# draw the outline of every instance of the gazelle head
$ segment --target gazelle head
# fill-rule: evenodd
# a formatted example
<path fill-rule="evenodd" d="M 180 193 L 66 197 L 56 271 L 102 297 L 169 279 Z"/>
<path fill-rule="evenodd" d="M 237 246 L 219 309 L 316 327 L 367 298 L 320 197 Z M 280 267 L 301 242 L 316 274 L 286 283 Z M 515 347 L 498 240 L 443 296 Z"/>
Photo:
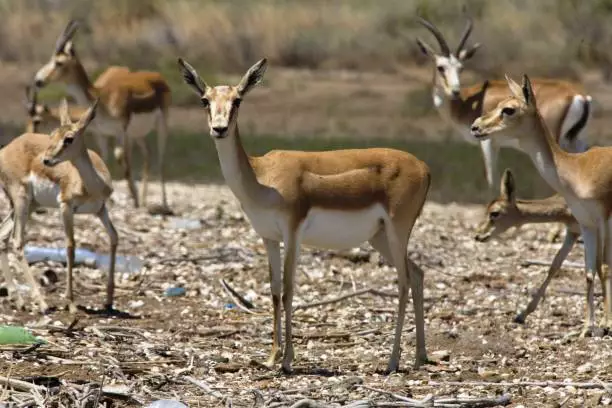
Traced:
<path fill-rule="evenodd" d="M 45 166 L 52 167 L 64 161 L 72 160 L 79 156 L 86 148 L 83 135 L 88 125 L 95 117 L 98 100 L 96 100 L 80 118 L 77 122 L 73 123 L 70 118 L 67 100 L 64 98 L 60 104 L 59 110 L 61 125 L 50 136 L 51 138 L 49 146 L 43 155 L 42 161 Z"/>
<path fill-rule="evenodd" d="M 51 82 L 57 81 L 70 82 L 70 80 L 75 74 L 80 65 L 78 61 L 73 47 L 72 38 L 79 26 L 78 22 L 73 20 L 68 23 L 64 30 L 58 38 L 56 44 L 54 51 L 49 61 L 41 68 L 37 72 L 34 79 L 36 87 L 41 88 Z"/>
<path fill-rule="evenodd" d="M 473 123 L 471 128 L 471 132 L 474 137 L 479 140 L 484 140 L 490 138 L 494 134 L 498 134 L 505 138 L 520 141 L 522 138 L 531 136 L 539 118 L 536 101 L 531 83 L 526 74 L 523 78 L 523 83 L 522 87 L 506 75 L 506 79 L 508 83 L 512 95 L 501 101 L 497 107 L 476 119 Z"/>
<path fill-rule="evenodd" d="M 27 122 L 26 129 L 27 132 L 37 132 L 40 124 L 45 121 L 45 119 L 49 117 L 50 111 L 47 105 L 38 102 L 37 97 L 37 92 L 36 88 L 30 86 L 26 86 L 26 96 L 25 105 L 29 118 Z"/>
<path fill-rule="evenodd" d="M 503 174 L 501 182 L 500 195 L 489 203 L 486 209 L 485 216 L 485 220 L 479 225 L 475 239 L 480 242 L 486 242 L 498 236 L 510 228 L 521 225 L 523 217 L 516 203 L 514 179 L 510 170 L 506 169 Z"/>
<path fill-rule="evenodd" d="M 223 139 L 232 134 L 236 125 L 240 104 L 245 95 L 256 85 L 261 82 L 267 66 L 267 61 L 265 58 L 259 61 L 250 68 L 236 86 L 216 86 L 212 87 L 206 84 L 199 76 L 194 68 L 180 57 L 178 61 L 185 83 L 190 86 L 199 97 L 204 108 L 207 113 L 209 129 L 211 137 L 217 141 Z"/>
<path fill-rule="evenodd" d="M 426 20 L 419 17 L 419 22 L 429 30 L 435 37 L 440 47 L 440 52 L 437 52 L 427 43 L 418 38 L 416 40 L 419 47 L 423 53 L 431 58 L 435 66 L 434 77 L 434 86 L 442 90 L 447 97 L 454 98 L 459 98 L 461 88 L 459 76 L 463 68 L 463 62 L 471 58 L 480 46 L 479 42 L 467 48 L 465 48 L 466 42 L 473 28 L 473 23 L 471 19 L 468 21 L 455 53 L 452 53 L 448 44 L 440 31 L 433 24 Z"/>

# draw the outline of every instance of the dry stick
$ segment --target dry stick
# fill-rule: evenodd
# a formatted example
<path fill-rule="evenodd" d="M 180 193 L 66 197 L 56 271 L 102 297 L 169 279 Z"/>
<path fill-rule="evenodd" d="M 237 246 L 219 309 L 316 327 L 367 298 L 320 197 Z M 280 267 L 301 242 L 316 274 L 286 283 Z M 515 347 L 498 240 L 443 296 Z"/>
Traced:
<path fill-rule="evenodd" d="M 575 388 L 584 389 L 606 389 L 606 387 L 612 387 L 612 383 L 594 382 L 565 382 L 543 381 L 502 382 L 490 382 L 468 381 L 426 381 L 428 382 L 421 385 L 424 386 L 457 386 L 461 387 L 482 386 L 507 387 L 525 387 L 529 386 L 538 387 L 566 387 L 570 386 Z"/>
<path fill-rule="evenodd" d="M 224 399 L 224 395 L 219 392 L 212 389 L 209 385 L 202 381 L 198 380 L 193 377 L 189 376 L 183 376 L 184 379 L 194 385 L 202 389 L 203 390 L 207 393 L 219 399 Z"/>
<path fill-rule="evenodd" d="M 251 310 L 254 306 L 252 303 L 245 299 L 234 290 L 224 279 L 220 279 L 219 281 L 221 285 L 225 291 L 239 308 L 244 311 L 251 314 L 259 314 Z"/>
<path fill-rule="evenodd" d="M 38 391 L 47 392 L 47 387 L 38 385 L 24 381 L 13 379 L 8 378 L 0 375 L 0 383 L 8 387 L 11 387 L 18 390 L 25 391 L 34 391 L 32 390 Z"/>
<path fill-rule="evenodd" d="M 292 405 L 291 406 L 290 408 L 326 408 L 330 406 L 326 405 L 323 405 L 309 399 L 303 399 L 299 401 L 298 401 Z"/>
<path fill-rule="evenodd" d="M 383 297 L 398 297 L 398 295 L 394 293 L 390 293 L 381 291 L 377 289 L 371 288 L 367 288 L 359 290 L 333 298 L 316 302 L 304 304 L 296 305 L 293 310 L 305 309 L 315 307 L 336 303 L 354 297 L 360 296 L 364 294 L 371 294 Z"/>
<path fill-rule="evenodd" d="M 531 259 L 533 260 L 526 260 L 521 263 L 521 266 L 527 267 L 532 265 L 537 266 L 551 266 L 551 261 L 535 260 Z M 584 264 L 573 262 L 566 261 L 561 265 L 564 267 L 581 269 L 585 267 Z"/>

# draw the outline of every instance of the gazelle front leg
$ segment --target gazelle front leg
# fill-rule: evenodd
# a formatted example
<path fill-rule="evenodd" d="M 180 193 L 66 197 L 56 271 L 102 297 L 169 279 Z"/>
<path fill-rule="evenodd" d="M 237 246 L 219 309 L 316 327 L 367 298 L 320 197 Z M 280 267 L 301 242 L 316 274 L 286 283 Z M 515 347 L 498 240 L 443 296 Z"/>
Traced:
<path fill-rule="evenodd" d="M 281 306 L 281 296 L 282 282 L 281 267 L 280 244 L 279 242 L 263 238 L 264 243 L 268 257 L 269 267 L 270 283 L 273 306 L 273 340 L 271 352 L 269 357 L 265 364 L 268 368 L 273 368 L 277 360 L 282 355 L 281 340 L 282 342 Z"/>
<path fill-rule="evenodd" d="M 143 159 L 142 173 L 141 180 L 141 185 L 140 204 L 145 207 L 148 193 L 148 183 L 150 162 L 148 146 L 144 137 L 138 137 L 135 141 L 138 146 Z"/>
<path fill-rule="evenodd" d="M 565 238 L 561 248 L 559 250 L 555 256 L 548 271 L 548 273 L 544 281 L 533 296 L 527 307 L 515 317 L 514 321 L 521 324 L 525 322 L 526 317 L 534 311 L 535 311 L 541 299 L 544 295 L 549 284 L 559 270 L 573 247 L 579 236 L 579 234 L 566 230 Z"/>
<path fill-rule="evenodd" d="M 283 273 L 283 306 L 285 310 L 285 344 L 282 363 L 282 370 L 286 373 L 292 372 L 292 363 L 294 356 L 294 351 L 292 341 L 292 306 L 295 272 L 300 250 L 301 238 L 300 227 L 296 227 L 297 231 L 292 231 L 285 243 L 285 255 Z"/>
<path fill-rule="evenodd" d="M 69 203 L 62 202 L 60 207 L 66 238 L 67 275 L 67 283 L 65 296 L 68 302 L 68 308 L 71 313 L 76 313 L 77 309 L 74 302 L 73 283 L 73 272 L 75 251 L 74 230 L 73 222 L 74 218 L 73 211 Z"/>
<path fill-rule="evenodd" d="M 116 252 L 118 244 L 118 235 L 110 218 L 106 205 L 103 205 L 97 215 L 105 228 L 109 237 L 110 245 L 110 262 L 108 274 L 106 299 L 105 308 L 108 312 L 113 310 L 114 296 L 114 277 L 116 257 Z"/>
<path fill-rule="evenodd" d="M 115 154 L 117 159 L 123 166 L 124 176 L 128 184 L 129 191 L 135 207 L 138 208 L 139 204 L 138 194 L 133 177 L 131 165 L 131 148 L 130 141 L 127 134 L 126 127 L 124 127 L 121 132 L 119 140 L 122 148 L 115 147 Z"/>

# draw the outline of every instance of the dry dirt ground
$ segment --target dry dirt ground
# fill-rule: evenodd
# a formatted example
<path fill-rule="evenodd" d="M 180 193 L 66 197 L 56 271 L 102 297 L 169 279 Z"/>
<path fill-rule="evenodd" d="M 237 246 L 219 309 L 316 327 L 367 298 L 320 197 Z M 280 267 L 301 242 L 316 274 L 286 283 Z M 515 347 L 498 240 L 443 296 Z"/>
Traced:
<path fill-rule="evenodd" d="M 396 274 L 365 245 L 357 254 L 304 249 L 300 260 L 294 305 L 307 304 L 370 288 L 381 291 L 384 296 L 367 293 L 332 304 L 295 311 L 294 325 L 296 356 L 293 376 L 263 368 L 256 363 L 265 360 L 271 344 L 271 305 L 266 257 L 263 246 L 225 186 L 171 184 L 171 204 L 180 217 L 202 221 L 200 228 L 189 230 L 172 228 L 173 220 L 150 216 L 143 210 L 132 210 L 124 183 L 117 183 L 111 214 L 120 234 L 119 253 L 141 256 L 145 267 L 136 275 L 118 277 L 117 308 L 138 318 L 110 318 L 82 313 L 72 330 L 64 330 L 74 319 L 68 312 L 60 310 L 44 317 L 33 311 L 16 311 L 7 298 L 0 298 L 0 324 L 25 325 L 49 343 L 24 355 L 6 347 L 0 350 L 0 376 L 15 378 L 46 380 L 47 386 L 63 380 L 66 394 L 78 384 L 102 383 L 136 398 L 127 402 L 113 397 L 108 406 L 134 406 L 161 398 L 177 398 L 194 407 L 237 406 L 289 406 L 305 397 L 336 407 L 358 400 L 400 403 L 394 397 L 371 388 L 420 399 L 427 395 L 467 397 L 510 395 L 512 407 L 598 406 L 610 404 L 612 395 L 604 390 L 554 385 L 562 381 L 583 382 L 610 381 L 612 344 L 609 336 L 580 339 L 575 335 L 581 328 L 584 305 L 584 280 L 581 270 L 565 268 L 550 286 L 547 298 L 523 326 L 512 322 L 515 312 L 526 304 L 530 293 L 545 278 L 546 266 L 521 267 L 526 259 L 551 260 L 560 244 L 547 242 L 548 226 L 524 227 L 513 237 L 488 244 L 475 243 L 472 232 L 483 208 L 476 206 L 426 204 L 409 246 L 410 257 L 425 270 L 426 341 L 430 357 L 445 356 L 437 365 L 428 365 L 417 371 L 412 368 L 414 353 L 414 318 L 409 305 L 402 345 L 401 372 L 387 376 L 383 373 L 391 348 L 397 298 Z M 50 247 L 63 247 L 63 236 L 59 215 L 52 211 L 46 215 L 34 214 L 28 234 L 31 244 Z M 79 266 L 75 274 L 78 304 L 94 308 L 102 305 L 104 289 L 103 272 Z M 75 235 L 80 246 L 104 252 L 109 249 L 101 224 L 91 217 L 79 217 Z M 66 273 L 62 264 L 35 264 L 37 274 L 49 268 L 57 273 L 60 281 L 44 289 L 51 305 L 62 307 Z M 255 305 L 254 314 L 241 311 L 219 283 L 222 278 Z M 164 290 L 172 285 L 186 288 L 186 296 L 165 297 Z M 550 386 L 514 385 L 510 382 L 551 381 Z M 581 245 L 573 250 L 569 260 L 581 261 Z M 188 382 L 190 376 L 210 386 L 208 390 Z M 24 394 L 0 393 L 3 398 L 24 398 Z M 597 296 L 598 319 L 601 315 L 601 296 Z"/>

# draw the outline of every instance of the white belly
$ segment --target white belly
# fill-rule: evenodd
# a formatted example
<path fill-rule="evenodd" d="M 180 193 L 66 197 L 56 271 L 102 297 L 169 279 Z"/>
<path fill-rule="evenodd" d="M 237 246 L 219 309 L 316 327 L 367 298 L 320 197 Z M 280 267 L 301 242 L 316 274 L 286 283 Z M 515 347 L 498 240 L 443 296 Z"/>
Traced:
<path fill-rule="evenodd" d="M 598 223 L 597 218 L 601 212 L 599 207 L 597 203 L 588 201 L 583 201 L 570 197 L 565 197 L 572 214 L 581 225 L 594 228 L 598 226 L 597 223 Z"/>
<path fill-rule="evenodd" d="M 254 230 L 262 237 L 280 242 L 283 242 L 283 230 L 281 226 L 284 224 L 284 220 L 280 214 L 275 210 L 256 208 L 250 208 L 243 206 L 242 207 Z"/>
<path fill-rule="evenodd" d="M 302 243 L 309 246 L 332 249 L 348 249 L 359 245 L 371 239 L 381 228 L 381 221 L 386 220 L 388 216 L 385 210 L 379 203 L 368 208 L 350 211 L 343 211 L 318 208 L 312 208 L 300 227 L 302 235 Z"/>
<path fill-rule="evenodd" d="M 59 206 L 60 186 L 57 184 L 45 178 L 38 177 L 34 174 L 30 174 L 29 181 L 32 187 L 33 200 L 40 206 L 43 207 L 58 208 Z"/>

